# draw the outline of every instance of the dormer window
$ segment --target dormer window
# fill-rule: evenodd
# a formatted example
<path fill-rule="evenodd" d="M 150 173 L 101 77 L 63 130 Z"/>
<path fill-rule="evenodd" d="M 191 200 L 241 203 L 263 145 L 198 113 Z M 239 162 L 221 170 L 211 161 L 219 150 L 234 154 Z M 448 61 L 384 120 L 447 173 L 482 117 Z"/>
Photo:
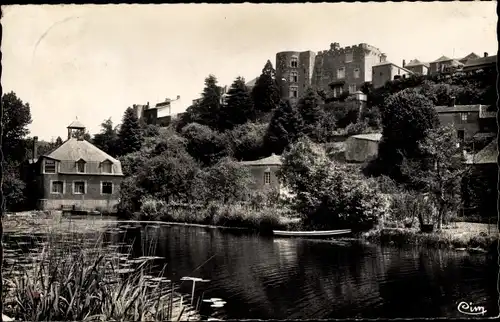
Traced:
<path fill-rule="evenodd" d="M 56 173 L 56 164 L 55 160 L 45 160 L 44 165 L 44 173 Z"/>
<path fill-rule="evenodd" d="M 107 160 L 101 163 L 101 172 L 104 173 L 112 173 L 112 163 L 108 160 Z"/>
<path fill-rule="evenodd" d="M 76 166 L 78 174 L 79 173 L 85 173 L 85 166 L 86 164 L 84 160 L 80 159 L 80 160 L 76 162 Z"/>

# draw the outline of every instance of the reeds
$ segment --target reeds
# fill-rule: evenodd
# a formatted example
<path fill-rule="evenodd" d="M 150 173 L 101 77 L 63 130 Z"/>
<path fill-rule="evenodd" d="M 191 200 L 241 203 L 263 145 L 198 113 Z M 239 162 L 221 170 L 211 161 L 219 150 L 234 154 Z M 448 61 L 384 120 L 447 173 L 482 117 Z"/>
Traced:
<path fill-rule="evenodd" d="M 42 251 L 31 255 L 31 259 L 21 264 L 13 263 L 11 273 L 6 272 L 7 286 L 5 312 L 8 316 L 24 321 L 61 321 L 65 320 L 92 321 L 169 321 L 185 319 L 187 313 L 192 316 L 193 309 L 189 305 L 185 305 L 174 284 L 162 277 L 163 269 L 156 277 L 151 275 L 152 269 L 151 258 L 143 257 L 133 260 L 128 260 L 128 254 L 118 254 L 115 248 L 110 248 L 104 243 L 101 235 L 97 238 L 86 235 L 50 233 L 46 237 Z"/>

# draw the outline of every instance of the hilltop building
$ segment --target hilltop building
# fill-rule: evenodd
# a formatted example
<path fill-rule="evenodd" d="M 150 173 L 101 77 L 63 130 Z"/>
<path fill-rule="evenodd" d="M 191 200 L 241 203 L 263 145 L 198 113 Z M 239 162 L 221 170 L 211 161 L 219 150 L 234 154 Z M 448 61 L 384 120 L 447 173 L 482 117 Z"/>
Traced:
<path fill-rule="evenodd" d="M 332 43 L 329 50 L 318 52 L 315 60 L 313 72 L 312 83 L 314 88 L 327 91 L 333 91 L 333 96 L 337 97 L 347 92 L 351 94 L 360 90 L 362 85 L 372 81 L 372 67 L 378 64 L 386 61 L 387 56 L 377 48 L 364 43 L 357 45 L 341 48 L 338 43 Z"/>
<path fill-rule="evenodd" d="M 417 75 L 427 75 L 429 72 L 429 63 L 419 61 L 418 59 L 413 59 L 407 64 L 403 63 L 403 67 L 409 70 L 413 73 Z"/>
<path fill-rule="evenodd" d="M 43 210 L 57 210 L 65 209 L 113 211 L 118 203 L 119 188 L 124 176 L 120 162 L 84 139 L 82 135 L 86 128 L 78 121 L 74 121 L 68 127 L 68 138 L 62 145 L 47 155 L 43 155 L 35 159 L 30 160 L 27 177 L 33 196 L 36 200 L 36 208 Z M 33 155 L 36 156 L 36 140 L 34 140 Z"/>
<path fill-rule="evenodd" d="M 401 78 L 406 78 L 415 73 L 405 67 L 401 67 L 389 61 L 385 61 L 375 65 L 372 68 L 372 84 L 374 88 L 378 88 L 384 86 L 388 80 L 389 81 L 395 80 Z M 403 63 L 404 66 L 404 60 Z"/>
<path fill-rule="evenodd" d="M 276 54 L 276 78 L 278 85 L 280 88 L 281 97 L 290 100 L 290 103 L 295 104 L 298 100 L 305 92 L 308 87 L 311 87 L 312 83 L 313 70 L 315 62 L 316 54 L 311 51 L 298 52 L 292 51 L 284 51 Z"/>
<path fill-rule="evenodd" d="M 138 119 L 143 121 L 147 124 L 162 126 L 168 126 L 172 120 L 181 114 L 179 111 L 184 107 L 179 95 L 178 97 L 174 100 L 167 98 L 162 102 L 157 103 L 154 107 L 149 107 L 149 102 L 145 105 L 133 105 L 133 110 L 137 113 Z M 177 113 L 173 113 L 173 111 L 177 111 Z"/>

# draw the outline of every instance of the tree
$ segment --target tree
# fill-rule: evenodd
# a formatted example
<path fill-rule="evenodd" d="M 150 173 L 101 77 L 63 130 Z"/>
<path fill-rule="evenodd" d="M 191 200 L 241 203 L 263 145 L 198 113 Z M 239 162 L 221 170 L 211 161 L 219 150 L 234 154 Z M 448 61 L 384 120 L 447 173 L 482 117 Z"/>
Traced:
<path fill-rule="evenodd" d="M 273 153 L 280 154 L 291 144 L 303 135 L 303 121 L 296 107 L 292 106 L 289 101 L 283 101 L 275 111 L 271 120 L 264 139 L 265 146 L 268 153 Z"/>
<path fill-rule="evenodd" d="M 381 111 L 382 117 L 382 139 L 380 143 L 378 157 L 376 161 L 379 171 L 397 180 L 405 180 L 402 176 L 400 166 L 404 158 L 413 158 L 419 156 L 419 142 L 425 139 L 428 130 L 436 127 L 439 123 L 436 112 L 431 101 L 419 93 L 414 89 L 406 89 L 388 97 L 385 101 L 384 106 Z"/>
<path fill-rule="evenodd" d="M 221 114 L 221 121 L 222 129 L 231 129 L 235 126 L 251 121 L 255 121 L 255 112 L 253 102 L 246 86 L 244 78 L 238 77 L 233 83 L 227 94 L 228 96 L 226 103 L 222 105 Z"/>
<path fill-rule="evenodd" d="M 309 88 L 301 99 L 299 99 L 298 105 L 298 109 L 304 122 L 304 133 L 310 137 L 313 141 L 318 142 L 322 139 L 324 132 L 322 128 L 323 122 L 325 115 L 324 111 L 320 103 L 320 98 L 315 91 Z"/>
<path fill-rule="evenodd" d="M 463 164 L 462 149 L 456 136 L 455 129 L 451 126 L 441 127 L 430 130 L 427 137 L 419 143 L 419 147 L 421 154 L 418 158 L 408 159 L 404 161 L 402 171 L 410 178 L 409 183 L 412 187 L 429 196 L 434 205 L 437 210 L 436 216 L 437 228 L 440 229 L 446 214 L 452 211 L 456 211 L 460 203 L 460 183 L 467 169 Z"/>
<path fill-rule="evenodd" d="M 3 117 L 2 122 L 2 126 L 3 130 L 2 135 L 2 149 L 5 160 L 20 163 L 26 156 L 26 149 L 28 148 L 24 140 L 25 136 L 29 133 L 28 126 L 32 122 L 29 103 L 25 103 L 20 99 L 19 99 L 13 91 L 2 96 Z"/>
<path fill-rule="evenodd" d="M 143 141 L 142 131 L 140 126 L 139 121 L 135 112 L 130 106 L 125 111 L 118 135 L 118 143 L 119 151 L 118 155 L 123 155 L 137 151 L 140 149 Z"/>
<path fill-rule="evenodd" d="M 190 155 L 204 165 L 209 166 L 216 163 L 222 157 L 231 155 L 230 147 L 226 139 L 226 135 L 213 130 L 207 126 L 196 123 L 191 123 L 182 130 L 182 135 L 187 141 L 187 150 Z"/>
<path fill-rule="evenodd" d="M 276 73 L 269 59 L 262 71 L 262 74 L 258 78 L 252 91 L 252 97 L 257 114 L 265 114 L 275 109 L 279 105 L 280 99 L 280 90 L 275 78 L 276 77 Z"/>
<path fill-rule="evenodd" d="M 55 144 L 56 148 L 62 145 L 63 143 L 62 138 L 59 136 L 58 136 L 55 142 Z"/>
<path fill-rule="evenodd" d="M 193 106 L 194 110 L 195 109 L 193 114 L 196 118 L 194 119 L 201 124 L 206 125 L 213 129 L 218 129 L 220 126 L 221 95 L 221 88 L 216 84 L 218 83 L 216 77 L 213 75 L 209 75 L 205 80 L 205 86 L 202 95 L 201 100 L 198 104 Z"/>
<path fill-rule="evenodd" d="M 232 144 L 233 157 L 237 160 L 255 160 L 265 156 L 264 143 L 264 137 L 266 133 L 267 127 L 265 124 L 249 122 L 238 126 L 228 133 L 229 140 Z"/>
<path fill-rule="evenodd" d="M 336 229 L 343 227 L 359 230 L 370 228 L 377 222 L 386 209 L 386 205 L 374 182 L 370 179 L 362 178 L 344 166 L 331 161 L 326 157 L 324 149 L 306 137 L 298 140 L 282 157 L 283 163 L 278 175 L 283 183 L 295 197 L 291 199 L 292 207 L 302 215 L 306 226 L 316 229 Z"/>
<path fill-rule="evenodd" d="M 89 132 L 84 130 L 85 129 L 77 129 L 71 133 L 71 137 L 74 138 L 82 138 L 87 141 L 90 142 L 92 142 L 92 138 Z"/>
<path fill-rule="evenodd" d="M 117 147 L 118 143 L 118 134 L 116 129 L 113 125 L 111 118 L 110 118 L 101 123 L 101 132 L 94 135 L 93 144 L 100 149 L 114 157 L 118 155 L 119 151 Z"/>
<path fill-rule="evenodd" d="M 230 158 L 226 157 L 220 160 L 214 165 L 200 172 L 197 178 L 197 183 L 195 186 L 197 197 L 206 203 L 210 201 L 219 200 L 224 204 L 233 203 L 244 200 L 250 192 L 249 188 L 253 180 L 249 170 Z"/>

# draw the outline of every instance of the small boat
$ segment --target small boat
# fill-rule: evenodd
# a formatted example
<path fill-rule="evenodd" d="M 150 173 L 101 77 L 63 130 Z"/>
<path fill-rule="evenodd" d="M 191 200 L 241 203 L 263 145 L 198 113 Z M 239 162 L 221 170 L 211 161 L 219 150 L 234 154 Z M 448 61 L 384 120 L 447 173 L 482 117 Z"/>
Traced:
<path fill-rule="evenodd" d="M 276 236 L 299 237 L 328 237 L 332 236 L 350 234 L 352 230 L 348 229 L 344 229 L 343 230 L 339 230 L 317 231 L 287 231 L 273 230 L 273 235 Z"/>

